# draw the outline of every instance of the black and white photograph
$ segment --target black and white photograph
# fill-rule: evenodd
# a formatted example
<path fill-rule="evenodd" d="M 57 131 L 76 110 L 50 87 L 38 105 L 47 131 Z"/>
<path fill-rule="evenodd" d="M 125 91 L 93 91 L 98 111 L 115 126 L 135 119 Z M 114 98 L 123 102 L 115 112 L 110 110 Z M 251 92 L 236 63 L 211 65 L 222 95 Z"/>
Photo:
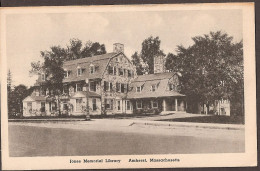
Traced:
<path fill-rule="evenodd" d="M 42 7 L 22 7 L 14 9 L 1 8 L 1 108 L 3 169 L 71 169 L 118 168 L 151 168 L 243 166 L 253 166 L 257 165 L 256 154 L 256 105 L 254 11 L 254 3 L 232 3 L 206 4 L 157 5 Z"/>

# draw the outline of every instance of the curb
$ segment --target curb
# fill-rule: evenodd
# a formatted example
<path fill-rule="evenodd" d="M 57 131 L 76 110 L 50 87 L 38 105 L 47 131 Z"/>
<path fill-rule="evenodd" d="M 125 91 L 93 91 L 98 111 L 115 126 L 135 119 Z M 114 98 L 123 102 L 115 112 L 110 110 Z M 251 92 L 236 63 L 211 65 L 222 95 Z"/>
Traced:
<path fill-rule="evenodd" d="M 240 130 L 244 129 L 244 125 L 234 125 L 226 124 L 228 125 L 222 124 L 221 125 L 213 124 L 211 125 L 207 123 L 197 123 L 183 122 L 167 123 L 157 123 L 141 122 L 134 122 L 129 125 L 129 126 L 136 125 L 143 125 L 160 126 L 165 126 L 182 127 L 189 127 L 202 128 L 217 129 L 221 129 L 236 130 Z"/>

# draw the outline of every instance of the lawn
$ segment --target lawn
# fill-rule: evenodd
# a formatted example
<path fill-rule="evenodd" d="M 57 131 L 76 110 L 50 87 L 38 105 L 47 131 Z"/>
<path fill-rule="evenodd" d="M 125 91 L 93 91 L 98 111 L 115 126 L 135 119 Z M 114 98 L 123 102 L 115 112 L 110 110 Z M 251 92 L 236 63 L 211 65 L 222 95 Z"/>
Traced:
<path fill-rule="evenodd" d="M 206 123 L 213 123 L 230 124 L 244 124 L 244 117 L 242 116 L 226 116 L 212 115 L 210 116 L 206 116 L 194 117 L 180 118 L 170 119 L 158 120 L 160 121 L 164 121 L 181 122 L 189 122 Z"/>

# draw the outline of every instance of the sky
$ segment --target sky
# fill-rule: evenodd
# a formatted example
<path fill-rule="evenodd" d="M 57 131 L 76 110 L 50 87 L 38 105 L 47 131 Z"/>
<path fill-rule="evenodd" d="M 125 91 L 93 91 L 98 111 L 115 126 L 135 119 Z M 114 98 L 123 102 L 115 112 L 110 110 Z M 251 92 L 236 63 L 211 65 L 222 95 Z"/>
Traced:
<path fill-rule="evenodd" d="M 27 86 L 32 86 L 35 82 L 37 76 L 29 76 L 29 71 L 31 68 L 31 62 L 42 60 L 40 56 L 40 51 L 49 50 L 51 46 L 58 45 L 64 47 L 69 44 L 70 38 L 77 38 L 85 42 L 89 41 L 105 44 L 107 52 L 112 52 L 113 43 L 120 43 L 124 44 L 125 52 L 126 56 L 130 58 L 135 51 L 141 52 L 141 43 L 150 36 L 159 36 L 161 43 L 161 48 L 165 54 L 174 53 L 178 44 L 187 47 L 193 43 L 191 37 L 207 34 L 211 31 L 222 31 L 234 37 L 234 42 L 242 41 L 242 10 L 200 10 L 194 11 L 184 10 L 174 11 L 116 12 L 54 13 L 24 14 L 8 14 L 6 18 L 6 47 L 8 67 L 12 73 L 13 85 L 23 84 Z"/>

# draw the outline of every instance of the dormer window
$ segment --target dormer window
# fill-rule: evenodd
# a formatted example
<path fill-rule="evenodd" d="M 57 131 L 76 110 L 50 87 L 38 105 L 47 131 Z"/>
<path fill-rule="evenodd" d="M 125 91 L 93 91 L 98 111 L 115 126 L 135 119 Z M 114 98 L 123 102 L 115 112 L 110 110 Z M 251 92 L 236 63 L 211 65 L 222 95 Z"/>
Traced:
<path fill-rule="evenodd" d="M 82 69 L 79 65 L 77 68 L 77 76 L 81 76 L 82 74 Z"/>
<path fill-rule="evenodd" d="M 176 90 L 176 86 L 173 84 L 169 84 L 169 90 L 171 91 Z"/>
<path fill-rule="evenodd" d="M 42 72 L 41 77 L 42 81 L 45 81 L 46 79 L 44 72 L 43 74 Z"/>
<path fill-rule="evenodd" d="M 156 85 L 152 85 L 151 88 L 152 93 L 153 92 L 156 91 Z"/>
<path fill-rule="evenodd" d="M 68 78 L 69 76 L 69 71 L 65 69 L 64 68 L 65 73 L 64 71 L 64 78 Z"/>
<path fill-rule="evenodd" d="M 90 73 L 93 74 L 95 73 L 95 67 L 92 63 L 90 66 Z"/>

